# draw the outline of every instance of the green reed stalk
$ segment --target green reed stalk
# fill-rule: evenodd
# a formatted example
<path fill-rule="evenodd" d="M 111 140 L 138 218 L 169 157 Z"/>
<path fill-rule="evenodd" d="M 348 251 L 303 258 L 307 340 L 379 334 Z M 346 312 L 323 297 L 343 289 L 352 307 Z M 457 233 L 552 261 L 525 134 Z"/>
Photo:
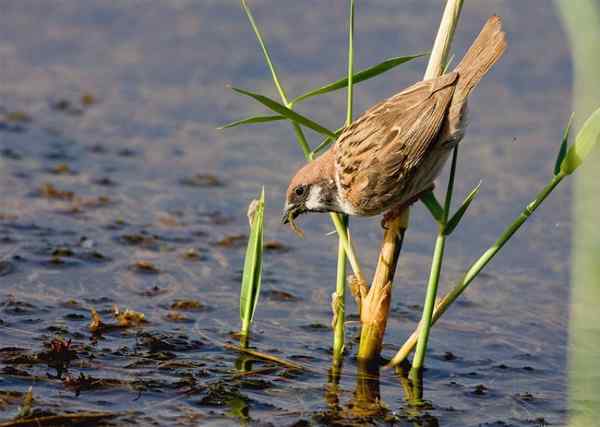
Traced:
<path fill-rule="evenodd" d="M 430 330 L 432 317 L 435 303 L 444 254 L 446 235 L 445 228 L 448 220 L 454 184 L 458 151 L 458 145 L 453 149 L 451 168 L 448 183 L 442 219 L 439 225 L 438 235 L 436 239 L 429 279 L 424 307 L 420 324 L 421 325 L 416 353 L 412 366 L 412 370 L 420 370 L 424 367 L 424 362 Z"/>
<path fill-rule="evenodd" d="M 467 270 L 462 279 L 436 306 L 431 321 L 432 326 L 443 315 L 448 308 L 464 291 L 483 269 L 502 248 L 521 226 L 554 189 L 566 175 L 563 173 L 553 177 L 551 180 L 530 204 L 528 204 L 515 221 L 507 227 L 498 240 L 476 261 Z M 387 366 L 391 367 L 396 366 L 404 360 L 417 345 L 420 334 L 421 325 L 413 332 L 413 333 L 394 357 Z"/>
<path fill-rule="evenodd" d="M 333 347 L 333 353 L 334 361 L 338 361 L 342 359 L 345 342 L 345 323 L 346 257 L 346 250 L 341 238 L 339 237 L 336 286 L 334 309 L 335 311 L 334 316 L 335 322 L 334 326 Z M 347 102 L 346 127 L 351 125 L 353 114 L 353 74 L 354 52 L 353 46 L 354 24 L 354 15 L 355 7 L 354 0 L 349 0 L 348 42 L 348 69 Z M 347 215 L 341 215 L 341 220 L 343 223 L 342 232 L 343 236 L 349 239 L 349 230 L 348 226 L 349 220 Z"/>
<path fill-rule="evenodd" d="M 265 194 L 263 187 L 259 199 L 252 202 L 251 206 L 248 213 L 250 224 L 250 233 L 247 247 L 245 255 L 244 265 L 240 295 L 240 317 L 242 324 L 240 333 L 242 346 L 247 347 L 250 328 L 260 293 L 262 270 L 262 261 L 264 241 L 263 232 Z"/>

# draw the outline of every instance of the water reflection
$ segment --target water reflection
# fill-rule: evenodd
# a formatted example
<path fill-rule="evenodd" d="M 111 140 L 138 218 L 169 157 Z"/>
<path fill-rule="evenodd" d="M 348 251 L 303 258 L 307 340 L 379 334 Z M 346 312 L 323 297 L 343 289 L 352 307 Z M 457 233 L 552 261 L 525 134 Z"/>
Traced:
<path fill-rule="evenodd" d="M 342 371 L 339 366 L 335 366 L 330 369 L 324 395 L 327 410 L 321 414 L 321 421 L 332 424 L 349 425 L 364 425 L 364 423 L 397 422 L 409 422 L 412 427 L 431 427 L 439 425 L 438 419 L 428 412 L 433 408 L 431 402 L 423 399 L 422 375 L 411 373 L 408 366 L 404 364 L 396 368 L 394 372 L 398 391 L 402 396 L 405 403 L 399 410 L 394 410 L 392 405 L 385 402 L 382 398 L 380 378 L 382 373 L 379 367 L 364 363 L 357 363 L 354 377 L 355 383 L 350 397 L 344 404 L 344 391 L 340 384 L 342 377 Z"/>

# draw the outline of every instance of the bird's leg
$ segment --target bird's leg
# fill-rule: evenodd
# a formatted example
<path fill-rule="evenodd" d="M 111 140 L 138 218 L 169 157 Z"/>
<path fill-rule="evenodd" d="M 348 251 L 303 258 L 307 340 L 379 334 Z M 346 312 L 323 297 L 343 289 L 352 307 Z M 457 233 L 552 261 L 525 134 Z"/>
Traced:
<path fill-rule="evenodd" d="M 425 190 L 418 193 L 412 197 L 407 201 L 401 204 L 397 205 L 386 212 L 384 214 L 381 224 L 382 228 L 387 230 L 390 223 L 402 215 L 404 211 L 417 201 L 426 193 L 433 190 L 435 186 L 434 183 Z"/>

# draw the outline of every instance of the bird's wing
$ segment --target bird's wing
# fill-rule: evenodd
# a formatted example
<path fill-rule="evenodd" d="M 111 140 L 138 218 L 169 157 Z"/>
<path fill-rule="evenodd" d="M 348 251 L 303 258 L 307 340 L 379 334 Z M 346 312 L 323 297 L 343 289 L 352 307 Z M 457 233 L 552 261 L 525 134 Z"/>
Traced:
<path fill-rule="evenodd" d="M 458 73 L 449 73 L 435 79 L 419 82 L 400 93 L 374 106 L 344 130 L 336 142 L 336 173 L 342 195 L 354 208 L 359 215 L 370 215 L 380 213 L 399 201 L 402 195 L 410 191 L 409 178 L 422 162 L 430 146 L 435 142 L 452 96 Z"/>

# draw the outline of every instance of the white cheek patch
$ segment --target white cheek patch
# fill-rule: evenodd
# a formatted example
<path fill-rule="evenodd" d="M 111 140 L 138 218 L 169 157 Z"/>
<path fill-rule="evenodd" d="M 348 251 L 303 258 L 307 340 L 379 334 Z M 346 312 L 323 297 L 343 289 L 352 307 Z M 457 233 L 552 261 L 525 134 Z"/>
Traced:
<path fill-rule="evenodd" d="M 320 186 L 314 185 L 310 187 L 310 188 L 308 197 L 306 201 L 305 205 L 308 210 L 315 210 L 323 208 L 321 201 L 321 192 L 322 190 Z"/>

